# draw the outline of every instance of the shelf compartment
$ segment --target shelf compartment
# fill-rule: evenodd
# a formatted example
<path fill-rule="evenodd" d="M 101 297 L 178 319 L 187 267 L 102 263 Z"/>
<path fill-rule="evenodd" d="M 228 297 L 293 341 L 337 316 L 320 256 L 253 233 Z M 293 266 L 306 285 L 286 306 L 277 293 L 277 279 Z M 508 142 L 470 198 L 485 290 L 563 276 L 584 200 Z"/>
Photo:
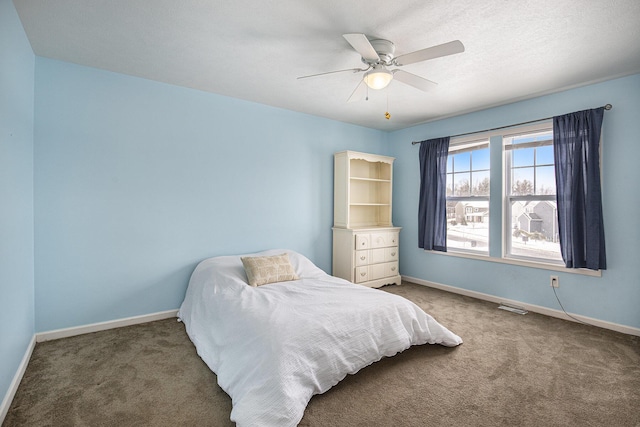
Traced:
<path fill-rule="evenodd" d="M 391 226 L 391 206 L 388 204 L 351 204 L 349 208 L 350 227 L 357 227 L 387 226 Z"/>
<path fill-rule="evenodd" d="M 350 203 L 390 204 L 391 192 L 391 181 L 371 180 L 351 180 L 349 189 L 350 193 Z"/>
<path fill-rule="evenodd" d="M 362 159 L 356 159 L 352 158 L 350 161 L 350 174 L 351 178 L 364 179 L 391 180 L 391 164 L 384 162 L 373 162 Z"/>

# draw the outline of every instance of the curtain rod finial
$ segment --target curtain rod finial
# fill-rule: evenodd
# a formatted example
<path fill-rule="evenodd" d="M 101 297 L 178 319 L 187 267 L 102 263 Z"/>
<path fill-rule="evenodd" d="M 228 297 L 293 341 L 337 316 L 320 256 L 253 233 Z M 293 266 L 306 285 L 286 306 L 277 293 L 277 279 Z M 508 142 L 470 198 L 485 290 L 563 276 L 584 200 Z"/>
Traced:
<path fill-rule="evenodd" d="M 611 104 L 607 104 L 604 106 L 605 110 L 610 110 L 612 109 L 612 105 Z"/>

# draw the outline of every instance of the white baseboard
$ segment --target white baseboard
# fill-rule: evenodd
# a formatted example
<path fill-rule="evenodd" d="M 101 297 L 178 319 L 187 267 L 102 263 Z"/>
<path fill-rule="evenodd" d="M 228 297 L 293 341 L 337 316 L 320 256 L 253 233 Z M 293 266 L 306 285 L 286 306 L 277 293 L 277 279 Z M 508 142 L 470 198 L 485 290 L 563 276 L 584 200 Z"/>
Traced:
<path fill-rule="evenodd" d="M 133 325 L 176 317 L 178 310 L 169 310 L 161 312 L 108 321 L 81 326 L 36 333 L 35 336 L 36 342 L 42 342 L 79 335 Z"/>
<path fill-rule="evenodd" d="M 7 414 L 10 406 L 17 391 L 20 383 L 23 377 L 36 344 L 35 334 L 29 344 L 21 362 L 0 406 L 0 425 L 2 425 Z"/>
<path fill-rule="evenodd" d="M 640 336 L 640 328 L 636 328 L 592 318 L 576 314 L 570 313 L 570 317 L 562 311 L 532 304 L 528 304 L 523 302 L 502 298 L 492 295 L 438 283 L 403 275 L 402 278 L 405 281 L 450 292 L 500 304 L 503 303 L 520 307 L 532 312 L 571 321 L 576 322 L 576 319 L 594 326 L 619 332 L 630 335 Z"/>

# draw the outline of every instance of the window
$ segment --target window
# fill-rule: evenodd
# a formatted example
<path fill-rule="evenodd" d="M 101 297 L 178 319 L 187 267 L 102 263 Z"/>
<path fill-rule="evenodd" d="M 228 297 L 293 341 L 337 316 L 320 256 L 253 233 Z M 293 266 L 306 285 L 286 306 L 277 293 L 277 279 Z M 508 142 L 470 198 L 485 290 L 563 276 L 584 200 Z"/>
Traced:
<path fill-rule="evenodd" d="M 499 133 L 476 135 L 451 141 L 447 163 L 447 252 L 476 254 L 522 261 L 531 261 L 562 265 L 558 228 L 552 126 L 550 122 L 544 122 L 524 128 L 513 128 Z M 501 183 L 496 181 L 495 185 L 504 185 L 503 200 L 490 200 L 491 168 L 503 178 Z M 490 164 L 490 144 L 502 145 L 504 163 Z M 495 215 L 502 216 L 503 227 L 493 230 L 489 229 L 491 207 Z M 488 243 L 495 238 L 493 246 Z"/>
<path fill-rule="evenodd" d="M 447 250 L 477 253 L 489 255 L 489 214 L 490 170 L 489 139 L 484 140 L 458 143 L 454 141 L 450 146 L 447 161 L 447 201 L 446 205 L 447 215 Z"/>
<path fill-rule="evenodd" d="M 451 138 L 448 151 L 446 173 L 446 250 L 450 255 L 490 260 L 495 262 L 564 271 L 572 271 L 599 277 L 599 272 L 592 274 L 593 268 L 567 268 L 560 249 L 555 175 L 556 171 L 554 145 L 553 124 L 551 120 L 546 120 L 499 128 Z"/>
<path fill-rule="evenodd" d="M 505 218 L 504 240 L 505 244 L 504 256 L 508 257 L 555 263 L 560 263 L 562 260 L 558 238 L 558 228 L 552 129 L 542 128 L 538 130 L 503 137 L 504 150 Z"/>

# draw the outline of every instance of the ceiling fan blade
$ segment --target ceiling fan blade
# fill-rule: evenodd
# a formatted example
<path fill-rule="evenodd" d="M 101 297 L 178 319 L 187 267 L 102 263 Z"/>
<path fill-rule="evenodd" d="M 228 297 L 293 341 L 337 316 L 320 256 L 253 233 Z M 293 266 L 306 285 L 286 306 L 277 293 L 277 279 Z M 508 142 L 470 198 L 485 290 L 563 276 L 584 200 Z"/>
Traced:
<path fill-rule="evenodd" d="M 364 81 L 363 79 L 355 89 L 347 101 L 348 103 L 361 101 L 365 99 L 367 94 L 367 87 Z"/>
<path fill-rule="evenodd" d="M 428 91 L 436 87 L 437 83 L 408 72 L 401 70 L 395 69 L 397 70 L 393 70 L 394 79 L 423 91 Z"/>
<path fill-rule="evenodd" d="M 463 44 L 458 40 L 431 47 L 420 50 L 410 53 L 398 56 L 394 60 L 395 65 L 400 66 L 406 65 L 427 60 L 450 55 L 464 52 L 465 49 Z"/>
<path fill-rule="evenodd" d="M 365 71 L 368 69 L 352 68 L 354 69 L 348 69 L 332 71 L 309 75 L 297 77 L 297 79 L 303 79 L 307 78 L 320 76 L 337 73 L 346 72 L 350 71 L 351 72 L 355 73 Z"/>
<path fill-rule="evenodd" d="M 368 39 L 364 34 L 353 33 L 351 34 L 344 34 L 343 36 L 349 43 L 365 60 L 374 61 L 379 61 L 380 57 L 373 47 Z"/>

